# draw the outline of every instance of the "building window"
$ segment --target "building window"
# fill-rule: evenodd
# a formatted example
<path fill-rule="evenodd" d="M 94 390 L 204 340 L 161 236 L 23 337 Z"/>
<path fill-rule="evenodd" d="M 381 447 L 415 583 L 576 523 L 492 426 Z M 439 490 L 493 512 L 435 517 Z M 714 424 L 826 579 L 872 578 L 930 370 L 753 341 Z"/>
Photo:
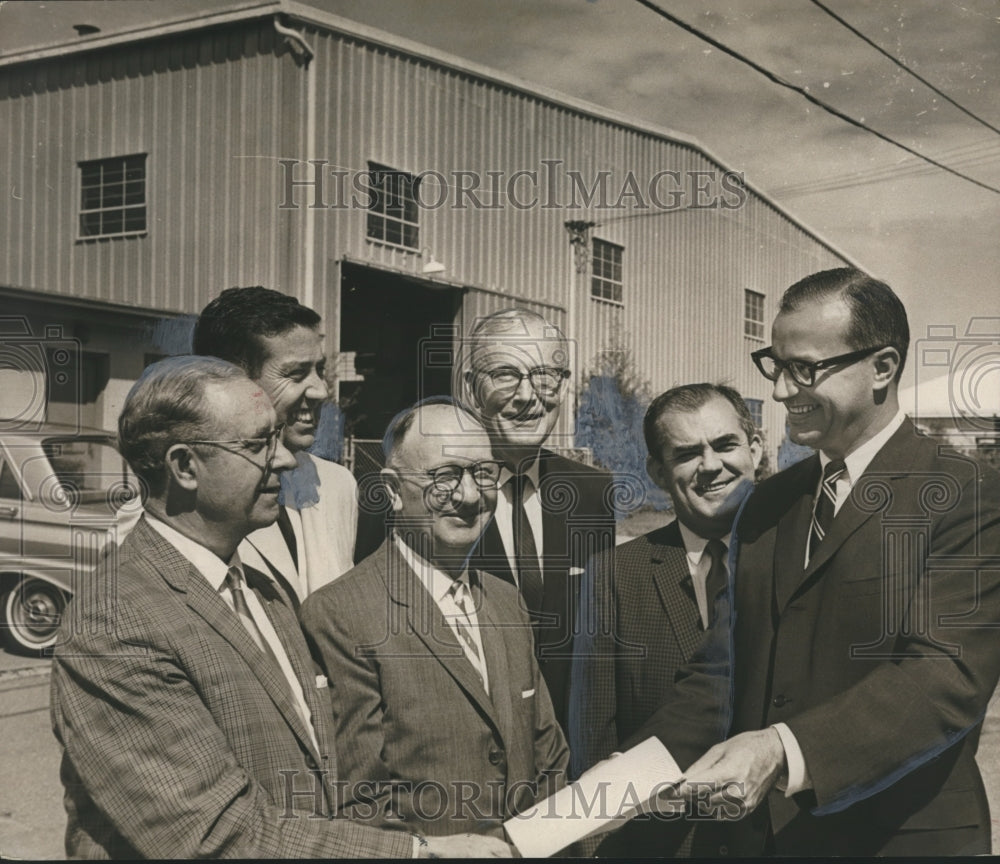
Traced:
<path fill-rule="evenodd" d="M 369 174 L 372 199 L 367 219 L 367 237 L 372 240 L 412 249 L 419 248 L 417 193 L 418 179 L 411 174 L 369 162 Z"/>
<path fill-rule="evenodd" d="M 762 429 L 763 423 L 763 400 L 757 399 L 744 399 L 745 403 L 755 425 L 758 430 Z"/>
<path fill-rule="evenodd" d="M 759 341 L 764 341 L 765 335 L 764 302 L 766 297 L 762 294 L 748 289 L 744 291 L 744 335 Z"/>
<path fill-rule="evenodd" d="M 595 238 L 593 242 L 592 276 L 591 291 L 592 298 L 613 302 L 620 305 L 623 301 L 622 264 L 623 247 L 612 243 Z"/>
<path fill-rule="evenodd" d="M 79 162 L 81 176 L 81 201 L 79 221 L 79 234 L 81 238 L 109 237 L 144 233 L 147 227 L 146 188 L 146 154 Z"/>

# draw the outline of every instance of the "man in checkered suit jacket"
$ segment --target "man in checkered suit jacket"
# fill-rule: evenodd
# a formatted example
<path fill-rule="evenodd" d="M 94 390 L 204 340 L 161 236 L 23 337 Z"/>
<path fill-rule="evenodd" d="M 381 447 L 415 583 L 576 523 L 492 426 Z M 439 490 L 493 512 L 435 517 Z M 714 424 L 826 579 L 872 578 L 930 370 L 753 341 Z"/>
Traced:
<path fill-rule="evenodd" d="M 80 584 L 66 616 L 52 667 L 52 712 L 54 731 L 63 749 L 61 774 L 68 817 L 65 846 L 69 858 L 165 858 L 408 857 L 420 852 L 469 855 L 506 851 L 504 844 L 479 838 L 425 838 L 334 817 L 338 787 L 328 688 L 316 672 L 286 596 L 268 578 L 241 564 L 235 550 L 246 533 L 277 518 L 278 474 L 296 463 L 282 444 L 269 398 L 238 369 L 221 360 L 190 357 L 168 359 L 148 368 L 126 399 L 118 430 L 123 454 L 148 489 L 144 516 L 91 582 Z"/>

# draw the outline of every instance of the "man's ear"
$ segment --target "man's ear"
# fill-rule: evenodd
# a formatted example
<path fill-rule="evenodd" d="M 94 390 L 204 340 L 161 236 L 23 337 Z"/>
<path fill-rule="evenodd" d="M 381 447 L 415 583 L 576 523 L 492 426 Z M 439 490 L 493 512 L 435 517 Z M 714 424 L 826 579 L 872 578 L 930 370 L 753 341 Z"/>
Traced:
<path fill-rule="evenodd" d="M 874 356 L 873 363 L 875 374 L 873 385 L 874 390 L 884 390 L 894 381 L 900 364 L 900 355 L 896 348 L 889 346 L 878 351 Z"/>
<path fill-rule="evenodd" d="M 394 512 L 401 512 L 402 508 L 402 500 L 400 495 L 401 479 L 398 473 L 395 469 L 386 467 L 380 470 L 380 476 L 385 486 Z"/>
<path fill-rule="evenodd" d="M 763 456 L 763 443 L 759 434 L 754 434 L 752 438 L 750 439 L 749 444 L 754 470 L 756 471 L 759 466 Z"/>
<path fill-rule="evenodd" d="M 200 464 L 190 446 L 178 443 L 171 446 L 166 452 L 164 458 L 165 469 L 170 480 L 179 487 L 188 491 L 195 491 L 198 486 L 198 479 Z"/>
<path fill-rule="evenodd" d="M 462 401 L 468 406 L 477 410 L 481 409 L 481 405 L 475 385 L 475 372 L 470 369 L 466 369 L 462 374 L 462 379 L 465 393 L 465 397 Z"/>

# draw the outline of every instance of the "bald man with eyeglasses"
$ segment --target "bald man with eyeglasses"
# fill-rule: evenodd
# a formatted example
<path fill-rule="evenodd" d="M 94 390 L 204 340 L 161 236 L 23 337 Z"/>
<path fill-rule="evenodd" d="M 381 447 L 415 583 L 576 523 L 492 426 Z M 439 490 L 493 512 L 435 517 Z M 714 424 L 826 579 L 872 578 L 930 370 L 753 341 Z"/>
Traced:
<path fill-rule="evenodd" d="M 301 619 L 314 655 L 333 682 L 338 768 L 345 785 L 343 812 L 378 825 L 409 827 L 429 836 L 469 831 L 503 838 L 502 822 L 563 786 L 569 752 L 532 649 L 531 624 L 513 585 L 469 565 L 469 555 L 495 511 L 501 466 L 494 458 L 489 438 L 478 420 L 446 397 L 418 403 L 392 420 L 383 443 L 387 467 L 382 472 L 394 513 L 392 532 L 379 549 L 338 580 L 312 594 L 302 606 Z"/>

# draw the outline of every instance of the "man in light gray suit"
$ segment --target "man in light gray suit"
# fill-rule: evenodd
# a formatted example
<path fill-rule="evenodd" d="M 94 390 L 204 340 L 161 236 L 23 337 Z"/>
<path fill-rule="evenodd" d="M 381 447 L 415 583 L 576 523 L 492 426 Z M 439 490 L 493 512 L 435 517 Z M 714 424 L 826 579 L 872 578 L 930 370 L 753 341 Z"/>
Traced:
<path fill-rule="evenodd" d="M 489 574 L 467 568 L 469 555 L 495 508 L 500 465 L 493 460 L 489 437 L 476 419 L 445 399 L 416 405 L 393 420 L 384 440 L 387 468 L 382 472 L 395 509 L 393 535 L 354 569 L 310 596 L 302 606 L 301 618 L 315 656 L 335 684 L 333 690 L 340 777 L 347 783 L 342 805 L 347 814 L 377 824 L 401 824 L 430 835 L 472 830 L 501 837 L 502 822 L 562 786 L 569 753 L 534 655 L 530 623 L 514 586 Z"/>

